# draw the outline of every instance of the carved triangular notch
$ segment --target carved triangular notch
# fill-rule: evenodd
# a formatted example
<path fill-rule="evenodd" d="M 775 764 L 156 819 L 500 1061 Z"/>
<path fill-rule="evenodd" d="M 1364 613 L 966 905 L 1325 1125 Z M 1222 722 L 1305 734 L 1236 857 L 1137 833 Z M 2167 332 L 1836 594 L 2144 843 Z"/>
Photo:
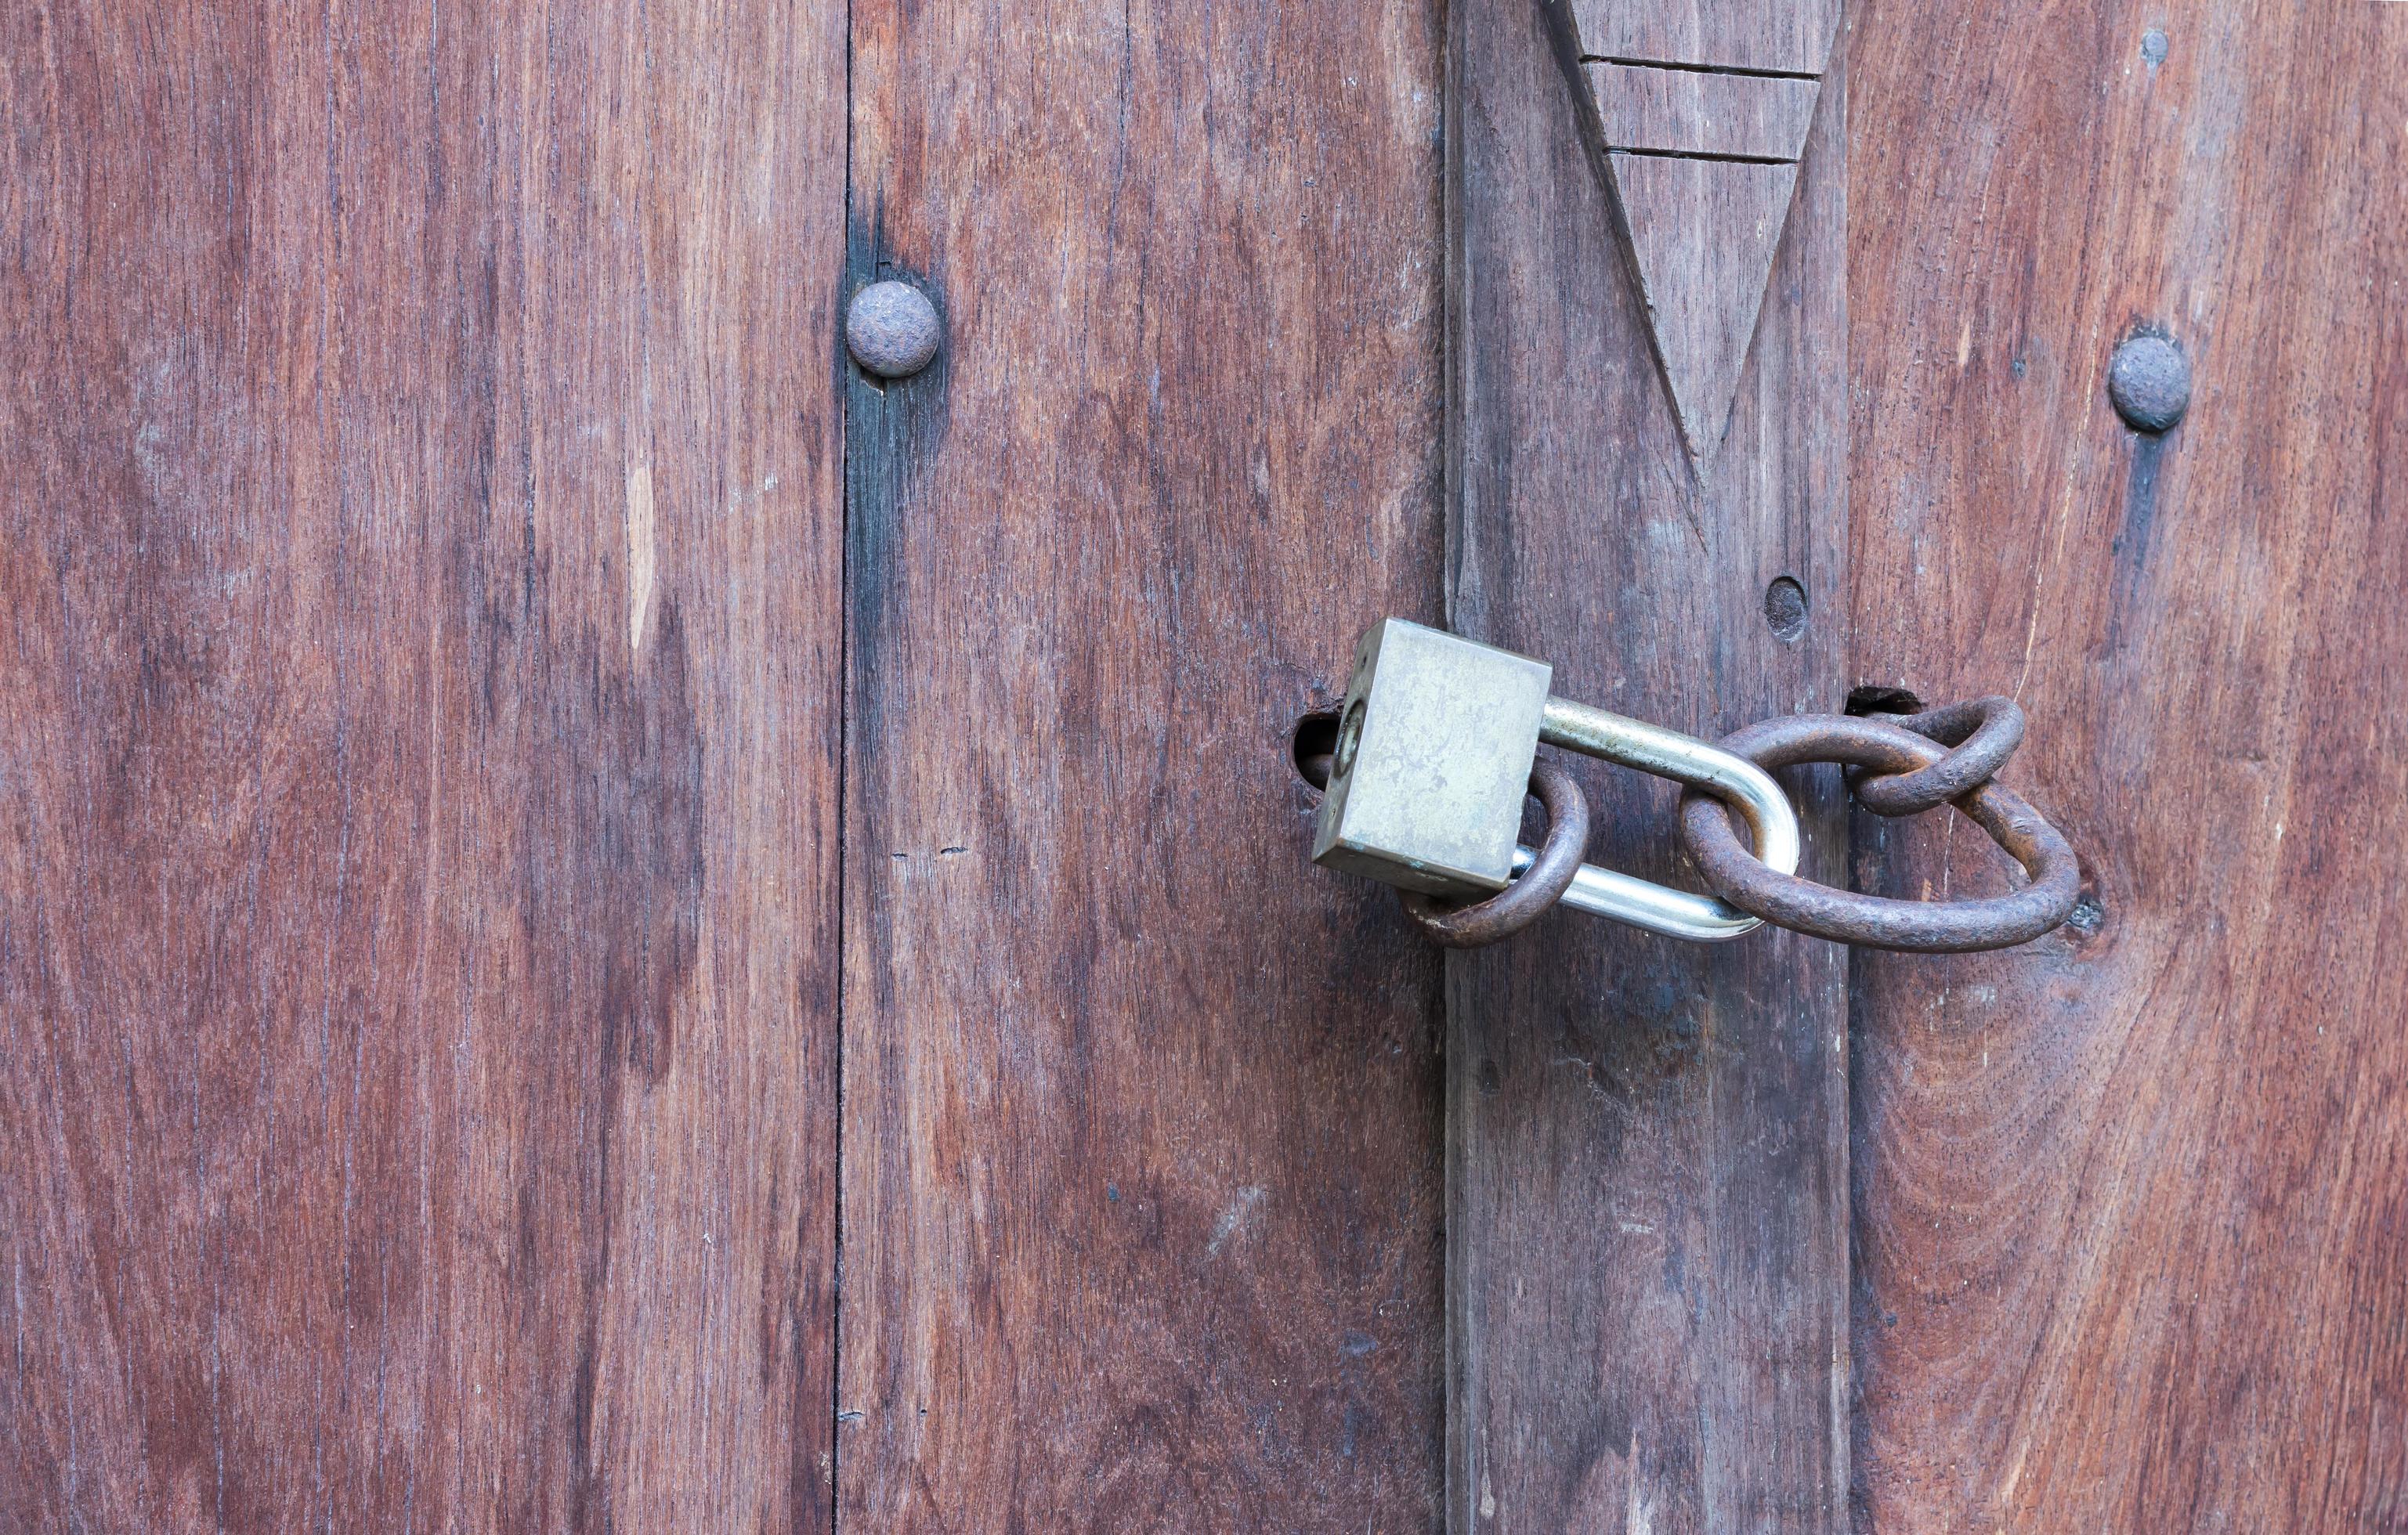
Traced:
<path fill-rule="evenodd" d="M 1839 0 L 1684 0 L 1641 6 L 1630 0 L 1571 0 L 1572 50 L 1596 114 L 1583 117 L 1596 159 L 1612 179 L 1664 379 L 1691 452 L 1702 456 L 1720 441 L 1727 423 L 1785 222 L 1837 21 Z"/>
<path fill-rule="evenodd" d="M 1691 452 L 1701 453 L 1723 436 L 1757 319 L 1771 263 L 1796 179 L 1796 164 L 1762 164 L 1616 154 L 1609 159 L 1626 215 L 1634 259 L 1658 355 Z"/>

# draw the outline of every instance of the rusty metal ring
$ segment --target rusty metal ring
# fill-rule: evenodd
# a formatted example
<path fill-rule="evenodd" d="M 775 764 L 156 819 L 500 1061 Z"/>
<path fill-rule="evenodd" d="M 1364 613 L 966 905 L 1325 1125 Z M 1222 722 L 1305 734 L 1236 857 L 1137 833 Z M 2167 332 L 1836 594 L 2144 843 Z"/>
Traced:
<path fill-rule="evenodd" d="M 2011 896 L 1982 900 L 1928 902 L 1897 900 L 1839 890 L 1773 870 L 1754 858 L 1737 836 L 1722 803 L 1691 790 L 1681 802 L 1682 840 L 1711 886 L 1728 902 L 1769 922 L 1838 941 L 1919 952 L 1967 952 L 2012 946 L 2050 932 L 2067 919 L 2079 895 L 2079 869 L 2071 846 L 2031 806 L 1994 782 L 1961 795 L 1953 802 L 2026 869 L 2031 882 Z M 1804 762 L 1835 762 L 1858 766 L 1881 774 L 1909 773 L 1943 762 L 1947 752 L 1925 737 L 1875 719 L 1824 715 L 1775 719 L 1738 731 L 1719 744 L 1770 770 Z"/>
<path fill-rule="evenodd" d="M 1528 788 L 1549 817 L 1547 835 L 1532 866 L 1503 891 L 1469 905 L 1449 908 L 1428 896 L 1399 890 L 1399 902 L 1426 937 L 1441 945 L 1457 948 L 1477 947 L 1501 940 L 1536 921 L 1562 897 L 1581 868 L 1589 836 L 1589 809 L 1576 782 L 1562 768 L 1542 761 L 1533 764 Z"/>
<path fill-rule="evenodd" d="M 1877 814 L 1895 817 L 1920 813 L 1953 800 L 1993 778 L 2017 749 L 2025 733 L 2025 717 L 2018 705 L 2005 696 L 1989 696 L 1903 715 L 1879 715 L 1880 720 L 1955 749 L 1936 764 L 1896 775 L 1853 770 L 1846 777 L 1859 803 Z"/>

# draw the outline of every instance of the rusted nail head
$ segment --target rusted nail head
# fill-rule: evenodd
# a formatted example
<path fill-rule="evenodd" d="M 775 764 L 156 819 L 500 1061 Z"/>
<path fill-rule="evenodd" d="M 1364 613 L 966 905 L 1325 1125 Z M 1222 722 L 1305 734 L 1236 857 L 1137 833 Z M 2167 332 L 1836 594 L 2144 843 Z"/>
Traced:
<path fill-rule="evenodd" d="M 908 378 L 925 367 L 938 350 L 942 327 L 933 303 L 918 288 L 902 281 L 883 280 L 857 292 L 849 308 L 845 328 L 849 350 L 863 368 L 884 379 Z"/>
<path fill-rule="evenodd" d="M 2186 413 L 2191 392 L 2191 368 L 2180 349 L 2171 339 L 2152 333 L 2130 337 L 2117 348 L 2110 366 L 2109 390 L 2114 406 L 2125 422 L 2137 431 L 2163 433 L 2180 422 Z"/>

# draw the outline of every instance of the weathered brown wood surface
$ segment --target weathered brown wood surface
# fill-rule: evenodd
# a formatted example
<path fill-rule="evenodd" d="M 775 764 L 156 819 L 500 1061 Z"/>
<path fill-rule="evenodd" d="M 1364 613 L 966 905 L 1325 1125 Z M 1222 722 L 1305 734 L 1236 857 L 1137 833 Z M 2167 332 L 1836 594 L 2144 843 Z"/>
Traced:
<path fill-rule="evenodd" d="M 1803 147 L 1819 93 L 1820 79 L 1729 74 L 1687 67 L 1588 63 L 1583 66 L 1599 111 L 1604 146 L 1609 149 L 1752 160 L 1796 161 Z M 1786 213 L 1785 196 L 1774 214 Z"/>
<path fill-rule="evenodd" d="M 1449 1093 L 1450 1528 L 1464 1531 L 1839 1529 L 1846 1517 L 1844 957 L 1820 941 L 1762 931 L 1723 947 L 1694 946 L 1561 913 L 1510 944 L 1451 963 Z M 1537 8 L 1515 0 L 1476 0 L 1452 12 L 1452 619 L 1467 633 L 1549 657 L 1560 694 L 1713 737 L 1770 713 L 1838 706 L 1846 651 L 1842 92 L 1828 83 L 1730 424 L 1694 457 L 1684 444 L 1595 152 L 1577 128 L 1584 79 L 1555 53 Z M 1649 877 L 1681 882 L 1669 784 L 1590 764 L 1580 770 L 1598 817 L 1592 855 Z M 1811 872 L 1844 874 L 1836 774 L 1801 775 Z M 1807 595 L 1803 629 L 1767 623 L 1767 588 L 1787 577 Z"/>
<path fill-rule="evenodd" d="M 1437 1521 L 1441 1426 L 1439 966 L 1379 889 L 1308 867 L 1312 799 L 1287 759 L 1297 716 L 1333 704 L 1359 629 L 1384 613 L 1436 617 L 1440 598 L 1439 32 L 1437 6 L 925 4 L 854 5 L 853 273 L 919 273 L 946 306 L 950 340 L 928 373 L 853 395 L 839 1467 L 841 1517 L 859 1529 L 1411 1529 Z"/>
<path fill-rule="evenodd" d="M 842 266 L 843 48 L 840 8 L 478 6 L 0 7 L 0 435 L 7 620 L 0 629 L 0 1526 L 11 1529 L 811 1529 L 829 1524 L 840 442 L 832 372 Z"/>
<path fill-rule="evenodd" d="M 2408 912 L 2408 201 L 2399 169 L 2408 106 L 2408 6 L 2206 0 L 2023 8 L 1867 0 L 1852 24 L 1853 573 L 1857 677 L 1934 696 L 2009 690 L 2032 716 L 2014 775 L 2086 855 L 2096 905 L 2038 949 L 1942 961 L 1860 954 L 1855 966 L 1857 1491 L 1862 1527 L 1882 1530 L 2401 1530 L 2408 1518 L 2408 978 L 2396 934 Z M 1859 830 L 1861 876 L 1892 892 L 1985 892 L 1998 868 L 1963 823 Z M 2103 387 L 2114 346 L 2144 323 L 2169 328 L 2197 367 L 2188 419 L 2162 441 L 2127 432 Z"/>
<path fill-rule="evenodd" d="M 1584 57 L 1674 63 L 1715 68 L 1818 76 L 1824 71 L 1842 8 L 1841 0 L 1540 0 L 1541 4 L 1564 7 L 1575 21 Z"/>

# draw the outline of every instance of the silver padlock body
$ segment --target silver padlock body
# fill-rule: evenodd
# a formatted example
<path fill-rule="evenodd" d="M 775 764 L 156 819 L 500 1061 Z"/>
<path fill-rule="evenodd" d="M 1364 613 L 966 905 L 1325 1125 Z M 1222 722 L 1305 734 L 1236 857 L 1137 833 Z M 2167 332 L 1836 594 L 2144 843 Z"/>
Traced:
<path fill-rule="evenodd" d="M 1313 860 L 1325 867 L 1437 896 L 1477 896 L 1506 887 L 1553 668 L 1544 663 L 1400 619 L 1386 619 L 1370 628 L 1358 644 L 1329 780 L 1318 820 Z"/>

